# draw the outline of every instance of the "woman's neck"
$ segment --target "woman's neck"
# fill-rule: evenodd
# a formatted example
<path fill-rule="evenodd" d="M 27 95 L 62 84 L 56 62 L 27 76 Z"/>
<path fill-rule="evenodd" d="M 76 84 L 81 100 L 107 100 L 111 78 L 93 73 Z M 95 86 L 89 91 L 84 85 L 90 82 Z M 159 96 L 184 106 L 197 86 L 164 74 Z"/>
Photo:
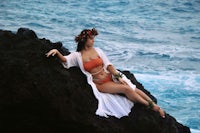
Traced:
<path fill-rule="evenodd" d="M 93 49 L 93 47 L 91 45 L 90 47 L 86 46 L 84 50 L 87 51 L 89 51 Z"/>

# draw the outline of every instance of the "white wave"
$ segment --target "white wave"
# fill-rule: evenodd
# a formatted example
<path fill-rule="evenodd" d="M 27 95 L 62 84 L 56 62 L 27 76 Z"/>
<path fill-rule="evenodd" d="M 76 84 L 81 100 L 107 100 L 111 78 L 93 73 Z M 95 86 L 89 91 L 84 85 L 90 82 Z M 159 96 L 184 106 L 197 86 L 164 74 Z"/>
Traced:
<path fill-rule="evenodd" d="M 200 130 L 194 129 L 190 129 L 191 133 L 200 133 Z"/>

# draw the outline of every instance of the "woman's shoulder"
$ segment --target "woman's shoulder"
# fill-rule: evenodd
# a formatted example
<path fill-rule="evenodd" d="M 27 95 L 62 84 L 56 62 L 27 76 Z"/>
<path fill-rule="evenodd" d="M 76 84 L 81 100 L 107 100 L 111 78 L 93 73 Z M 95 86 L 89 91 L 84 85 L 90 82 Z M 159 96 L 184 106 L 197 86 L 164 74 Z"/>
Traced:
<path fill-rule="evenodd" d="M 69 57 L 77 57 L 81 55 L 80 52 L 75 51 L 71 51 L 73 52 L 69 52 L 71 53 L 65 56 Z"/>

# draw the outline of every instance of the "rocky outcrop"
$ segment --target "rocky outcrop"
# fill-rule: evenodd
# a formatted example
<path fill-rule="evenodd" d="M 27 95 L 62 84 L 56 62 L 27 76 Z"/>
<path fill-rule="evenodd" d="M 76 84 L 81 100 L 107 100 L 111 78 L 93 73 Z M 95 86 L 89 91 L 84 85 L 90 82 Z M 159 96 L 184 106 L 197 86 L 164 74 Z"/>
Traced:
<path fill-rule="evenodd" d="M 107 118 L 96 116 L 95 112 L 97 108 L 97 101 L 94 96 L 91 87 L 86 83 L 86 78 L 78 68 L 64 69 L 57 58 L 55 57 L 46 58 L 45 53 L 51 49 L 56 48 L 63 54 L 68 54 L 70 53 L 66 48 L 62 47 L 62 43 L 58 42 L 53 44 L 50 40 L 38 38 L 34 31 L 20 27 L 16 34 L 10 31 L 0 30 L 0 101 L 0 132 L 5 133 L 21 132 L 32 133 L 47 133 L 74 132 L 117 133 L 190 133 L 190 129 L 187 127 L 177 122 L 173 117 L 168 114 L 165 119 L 161 118 L 158 113 L 150 110 L 139 104 L 135 104 L 129 116 L 119 119 L 112 117 Z M 133 74 L 128 71 L 122 71 L 140 89 L 156 100 L 135 78 Z"/>

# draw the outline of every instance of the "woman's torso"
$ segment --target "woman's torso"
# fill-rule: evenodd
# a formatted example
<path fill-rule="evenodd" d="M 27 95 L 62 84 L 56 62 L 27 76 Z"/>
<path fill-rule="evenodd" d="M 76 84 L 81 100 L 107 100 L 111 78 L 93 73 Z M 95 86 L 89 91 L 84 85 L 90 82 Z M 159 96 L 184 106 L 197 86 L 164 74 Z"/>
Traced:
<path fill-rule="evenodd" d="M 103 61 L 98 54 L 95 49 L 93 49 L 89 51 L 82 51 L 81 54 L 82 54 L 83 66 L 85 70 L 92 74 L 94 81 L 94 82 L 98 80 L 102 80 L 106 78 L 108 74 L 106 71 L 105 73 Z"/>

